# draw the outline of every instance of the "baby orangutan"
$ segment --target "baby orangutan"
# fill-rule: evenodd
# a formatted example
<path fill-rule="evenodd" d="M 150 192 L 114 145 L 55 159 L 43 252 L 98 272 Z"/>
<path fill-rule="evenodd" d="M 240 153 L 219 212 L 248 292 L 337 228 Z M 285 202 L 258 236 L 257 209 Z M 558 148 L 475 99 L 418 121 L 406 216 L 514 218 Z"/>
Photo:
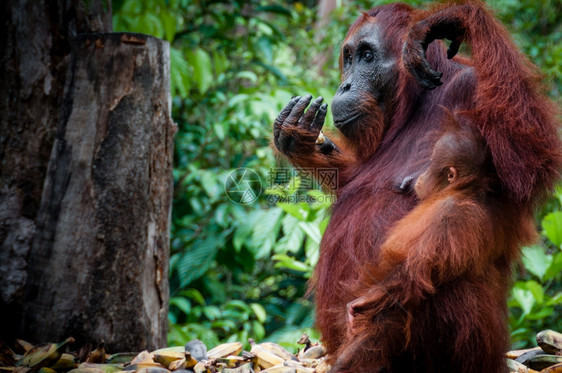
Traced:
<path fill-rule="evenodd" d="M 345 342 L 339 350 L 331 372 L 403 372 L 408 367 L 425 367 L 419 372 L 505 372 L 506 368 L 503 356 L 509 345 L 506 323 L 506 298 L 509 282 L 510 264 L 518 255 L 518 245 L 534 240 L 535 232 L 532 220 L 525 215 L 505 208 L 504 196 L 491 161 L 489 152 L 480 134 L 456 123 L 457 118 L 450 118 L 454 125 L 443 133 L 435 144 L 428 169 L 418 177 L 414 188 L 420 203 L 391 229 L 381 249 L 378 263 L 364 267 L 360 288 L 351 289 L 357 298 L 348 304 L 348 330 Z M 520 216 L 517 226 L 513 226 L 513 216 Z"/>

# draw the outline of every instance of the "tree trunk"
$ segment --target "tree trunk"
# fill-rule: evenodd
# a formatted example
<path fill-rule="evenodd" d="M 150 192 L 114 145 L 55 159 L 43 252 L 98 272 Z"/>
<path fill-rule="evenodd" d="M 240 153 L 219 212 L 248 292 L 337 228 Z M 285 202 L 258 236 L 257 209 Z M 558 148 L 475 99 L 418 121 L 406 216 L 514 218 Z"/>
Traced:
<path fill-rule="evenodd" d="M 169 44 L 143 34 L 82 34 L 72 44 L 73 49 L 67 75 L 61 114 L 47 172 L 29 263 L 29 275 L 24 304 L 22 336 L 37 341 L 58 341 L 70 336 L 75 337 L 79 345 L 105 340 L 108 351 L 137 351 L 165 346 L 167 327 L 169 231 L 172 188 L 172 160 L 174 125 L 170 118 L 169 67 Z"/>
<path fill-rule="evenodd" d="M 58 121 L 70 50 L 70 39 L 80 32 L 111 32 L 111 3 L 103 0 L 89 0 L 87 9 L 81 0 L 5 0 L 0 3 L 0 27 L 2 31 L 0 40 L 0 127 L 0 306 L 3 316 L 0 322 L 0 338 L 6 340 L 16 338 L 21 319 L 22 301 L 27 273 L 27 259 L 36 228 L 35 221 L 38 210 L 49 157 L 53 143 L 56 126 Z"/>

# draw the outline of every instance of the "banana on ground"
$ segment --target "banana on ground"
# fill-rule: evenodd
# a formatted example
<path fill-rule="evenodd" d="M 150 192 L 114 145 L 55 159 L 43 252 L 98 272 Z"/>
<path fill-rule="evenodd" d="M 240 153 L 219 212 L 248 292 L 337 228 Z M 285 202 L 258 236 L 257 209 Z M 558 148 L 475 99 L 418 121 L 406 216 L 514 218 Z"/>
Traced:
<path fill-rule="evenodd" d="M 557 355 L 562 355 L 562 334 L 552 330 L 545 330 L 538 333 L 536 337 L 537 343 L 541 348 L 541 349 L 547 353 Z"/>
<path fill-rule="evenodd" d="M 71 354 L 67 353 L 63 353 L 57 362 L 53 365 L 50 367 L 56 371 L 60 370 L 65 371 L 72 369 L 77 365 L 79 361 L 78 358 Z"/>
<path fill-rule="evenodd" d="M 22 359 L 17 362 L 15 366 L 29 367 L 27 368 L 38 369 L 50 366 L 56 363 L 62 355 L 62 348 L 68 344 L 74 342 L 74 338 L 70 337 L 60 343 L 50 343 L 33 347 L 26 352 Z"/>
<path fill-rule="evenodd" d="M 207 354 L 209 359 L 213 358 L 216 359 L 220 358 L 224 358 L 228 356 L 235 355 L 233 356 L 239 355 L 243 347 L 242 343 L 238 342 L 228 343 L 222 344 L 208 351 Z"/>
<path fill-rule="evenodd" d="M 284 359 L 276 355 L 267 349 L 260 346 L 256 344 L 254 340 L 250 338 L 249 342 L 252 347 L 250 352 L 257 357 L 259 367 L 263 369 L 267 369 L 274 366 L 281 364 L 282 366 Z"/>
<path fill-rule="evenodd" d="M 33 348 L 33 344 L 31 344 L 31 343 L 21 339 L 16 339 L 15 342 L 15 346 L 14 346 L 18 351 L 19 352 L 24 353 L 28 351 L 32 348 Z"/>
<path fill-rule="evenodd" d="M 170 372 L 166 369 L 162 367 L 144 367 L 146 368 L 142 368 L 136 371 L 136 373 L 168 373 Z"/>
<path fill-rule="evenodd" d="M 326 355 L 327 351 L 325 347 L 320 345 L 316 345 L 318 346 L 313 346 L 299 354 L 299 359 L 317 359 L 322 357 Z"/>
<path fill-rule="evenodd" d="M 280 345 L 272 342 L 264 342 L 259 344 L 260 347 L 262 347 L 285 360 L 291 360 L 295 359 L 295 356 L 289 352 L 284 348 Z"/>
<path fill-rule="evenodd" d="M 151 354 L 147 351 L 145 350 L 140 353 L 134 358 L 131 360 L 131 364 L 137 364 L 154 363 L 154 361 Z"/>
<path fill-rule="evenodd" d="M 158 363 L 162 364 L 165 368 L 169 368 L 171 363 L 175 361 L 185 359 L 185 352 L 169 351 L 162 351 L 157 353 L 153 352 L 152 355 L 153 360 Z"/>
<path fill-rule="evenodd" d="M 178 360 L 173 361 L 169 364 L 168 368 L 173 371 L 178 370 L 190 369 L 191 368 L 195 366 L 198 362 L 194 359 L 191 356 L 188 352 L 186 352 L 183 358 Z"/>
<path fill-rule="evenodd" d="M 254 373 L 254 371 L 252 368 L 252 364 L 250 363 L 246 363 L 246 364 L 239 366 L 241 367 L 229 368 L 224 368 L 222 369 L 222 373 Z"/>

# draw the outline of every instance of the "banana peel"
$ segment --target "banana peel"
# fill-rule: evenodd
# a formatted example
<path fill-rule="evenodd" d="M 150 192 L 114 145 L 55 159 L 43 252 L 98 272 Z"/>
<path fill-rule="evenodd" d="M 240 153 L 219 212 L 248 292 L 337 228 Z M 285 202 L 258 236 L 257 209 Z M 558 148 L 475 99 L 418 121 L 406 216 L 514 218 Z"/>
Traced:
<path fill-rule="evenodd" d="M 179 370 L 183 370 L 193 368 L 198 362 L 194 359 L 191 357 L 190 353 L 186 352 L 183 358 L 172 361 L 167 368 L 172 371 Z"/>
<path fill-rule="evenodd" d="M 254 340 L 250 338 L 249 342 L 251 346 L 251 354 L 257 357 L 258 361 L 258 366 L 263 369 L 267 369 L 271 367 L 284 364 L 284 359 L 278 356 L 266 349 L 256 344 Z"/>
<path fill-rule="evenodd" d="M 315 369 L 315 373 L 328 373 L 330 370 L 331 369 L 331 365 L 329 364 L 327 359 L 326 358 L 322 360 L 321 360 L 319 364 L 317 365 Z"/>
<path fill-rule="evenodd" d="M 549 367 L 541 371 L 540 373 L 562 373 L 562 363 L 561 363 Z"/>
<path fill-rule="evenodd" d="M 280 345 L 276 343 L 270 342 L 264 342 L 259 344 L 259 346 L 264 348 L 269 351 L 285 360 L 292 360 L 296 357 Z"/>
<path fill-rule="evenodd" d="M 69 371 L 68 373 L 105 373 L 102 369 L 94 368 L 76 368 L 74 369 Z"/>
<path fill-rule="evenodd" d="M 228 343 L 222 344 L 208 351 L 207 354 L 209 359 L 214 358 L 212 359 L 224 358 L 228 356 L 235 355 L 233 356 L 239 355 L 243 347 L 242 343 L 238 342 Z"/>
<path fill-rule="evenodd" d="M 562 356 L 550 355 L 542 354 L 544 355 L 538 355 L 530 359 L 530 360 L 525 364 L 531 368 L 539 371 L 547 368 L 553 365 L 562 364 Z"/>
<path fill-rule="evenodd" d="M 316 345 L 311 347 L 305 351 L 304 349 L 300 355 L 299 353 L 299 360 L 306 359 L 318 359 L 325 356 L 327 353 L 327 351 L 325 347 L 320 345 Z"/>
<path fill-rule="evenodd" d="M 311 368 L 308 368 L 305 366 L 300 362 L 293 360 L 287 360 L 285 361 L 284 361 L 283 365 L 287 367 L 295 368 L 297 373 L 315 373 L 315 370 Z"/>
<path fill-rule="evenodd" d="M 156 353 L 154 352 L 151 354 L 154 361 L 161 364 L 163 366 L 167 368 L 169 368 L 171 363 L 175 361 L 185 359 L 185 353 L 184 351 L 180 352 L 174 351 L 163 351 Z"/>
<path fill-rule="evenodd" d="M 42 345 L 39 345 L 28 350 L 25 354 L 22 359 L 17 362 L 16 366 L 31 368 L 37 370 L 43 367 L 47 367 L 52 365 L 58 361 L 62 355 L 62 348 L 68 344 L 75 342 L 74 338 L 70 337 L 60 343 L 50 343 Z"/>
<path fill-rule="evenodd" d="M 552 330 L 545 330 L 538 333 L 536 337 L 537 343 L 541 348 L 544 351 L 549 354 L 558 355 L 562 355 L 562 334 Z"/>
<path fill-rule="evenodd" d="M 297 373 L 297 368 L 284 366 L 283 364 L 277 364 L 279 365 L 272 366 L 265 370 L 261 371 L 261 373 Z"/>
<path fill-rule="evenodd" d="M 193 368 L 194 373 L 210 373 L 210 369 L 208 369 L 204 362 L 198 362 Z"/>
<path fill-rule="evenodd" d="M 123 368 L 122 369 L 122 370 L 127 371 L 137 371 L 141 369 L 148 368 L 164 368 L 163 366 L 157 363 L 153 362 L 152 363 L 148 362 L 143 362 L 145 363 L 138 363 L 129 365 Z M 111 372 L 105 372 L 108 373 L 113 373 Z"/>
<path fill-rule="evenodd" d="M 298 361 L 305 367 L 314 368 L 319 364 L 321 360 L 319 359 L 303 359 Z"/>
<path fill-rule="evenodd" d="M 47 367 L 43 367 L 39 369 L 38 373 L 58 373 L 52 368 Z"/>
<path fill-rule="evenodd" d="M 140 353 L 134 358 L 131 360 L 131 364 L 140 364 L 155 363 L 152 357 L 152 354 L 145 350 Z"/>
<path fill-rule="evenodd" d="M 533 348 L 518 350 L 514 350 L 508 351 L 505 355 L 506 358 L 515 360 L 524 354 L 528 352 L 535 351 L 539 351 L 542 349 L 539 347 L 535 347 Z"/>
<path fill-rule="evenodd" d="M 136 373 L 169 373 L 169 370 L 166 369 L 162 367 L 145 367 L 145 368 L 138 369 Z"/>
<path fill-rule="evenodd" d="M 95 363 L 100 364 L 104 363 L 106 359 L 105 356 L 106 356 L 105 351 L 105 345 L 104 341 L 101 341 L 98 345 L 96 349 L 89 354 L 86 360 L 86 362 L 91 363 Z"/>
<path fill-rule="evenodd" d="M 57 362 L 53 365 L 50 367 L 56 371 L 65 371 L 70 370 L 76 367 L 79 361 L 78 360 L 74 355 L 67 353 L 63 353 Z"/>
<path fill-rule="evenodd" d="M 254 371 L 252 368 L 252 363 L 247 363 L 238 367 L 232 368 L 224 368 L 222 369 L 222 373 L 254 373 Z"/>
<path fill-rule="evenodd" d="M 31 344 L 31 343 L 21 339 L 16 339 L 15 342 L 14 346 L 18 351 L 19 352 L 24 353 L 28 351 L 33 348 L 33 344 Z"/>
<path fill-rule="evenodd" d="M 252 367 L 255 373 L 256 372 L 260 372 L 261 369 L 260 368 L 258 364 L 258 358 L 253 354 L 247 351 L 243 351 L 242 353 L 242 357 L 247 361 L 252 363 Z"/>
<path fill-rule="evenodd" d="M 216 363 L 221 365 L 227 368 L 235 368 L 240 366 L 248 361 L 247 359 L 242 356 L 231 356 L 233 355 L 222 358 L 216 359 Z"/>
<path fill-rule="evenodd" d="M 77 368 L 78 369 L 97 369 L 103 372 L 104 373 L 115 373 L 124 369 L 122 364 L 101 364 L 84 362 L 80 364 Z M 77 373 L 79 372 L 74 372 Z"/>

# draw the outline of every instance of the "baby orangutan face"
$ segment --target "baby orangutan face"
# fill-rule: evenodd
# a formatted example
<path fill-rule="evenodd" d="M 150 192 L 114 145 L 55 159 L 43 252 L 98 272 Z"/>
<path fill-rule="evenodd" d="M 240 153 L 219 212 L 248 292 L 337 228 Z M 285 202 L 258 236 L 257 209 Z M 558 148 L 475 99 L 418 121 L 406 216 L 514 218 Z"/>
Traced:
<path fill-rule="evenodd" d="M 486 151 L 480 142 L 476 140 L 473 134 L 468 131 L 453 131 L 442 136 L 436 143 L 433 150 L 428 169 L 419 176 L 414 187 L 415 192 L 421 201 L 446 189 L 452 190 L 469 188 L 473 186 L 473 181 L 483 176 L 485 172 L 483 168 L 486 156 Z"/>
<path fill-rule="evenodd" d="M 454 183 L 457 179 L 458 175 L 456 167 L 449 167 L 445 176 L 443 172 L 436 173 L 432 172 L 431 167 L 419 176 L 414 187 L 416 194 L 421 201 L 427 198 L 431 195 L 440 191 L 446 188 L 450 184 Z"/>
<path fill-rule="evenodd" d="M 439 139 L 435 144 L 428 169 L 419 176 L 415 184 L 414 189 L 419 199 L 423 200 L 446 188 L 451 184 L 455 183 L 458 177 L 457 164 L 460 159 L 456 156 L 458 151 L 459 143 L 459 139 L 454 134 L 446 134 Z"/>

